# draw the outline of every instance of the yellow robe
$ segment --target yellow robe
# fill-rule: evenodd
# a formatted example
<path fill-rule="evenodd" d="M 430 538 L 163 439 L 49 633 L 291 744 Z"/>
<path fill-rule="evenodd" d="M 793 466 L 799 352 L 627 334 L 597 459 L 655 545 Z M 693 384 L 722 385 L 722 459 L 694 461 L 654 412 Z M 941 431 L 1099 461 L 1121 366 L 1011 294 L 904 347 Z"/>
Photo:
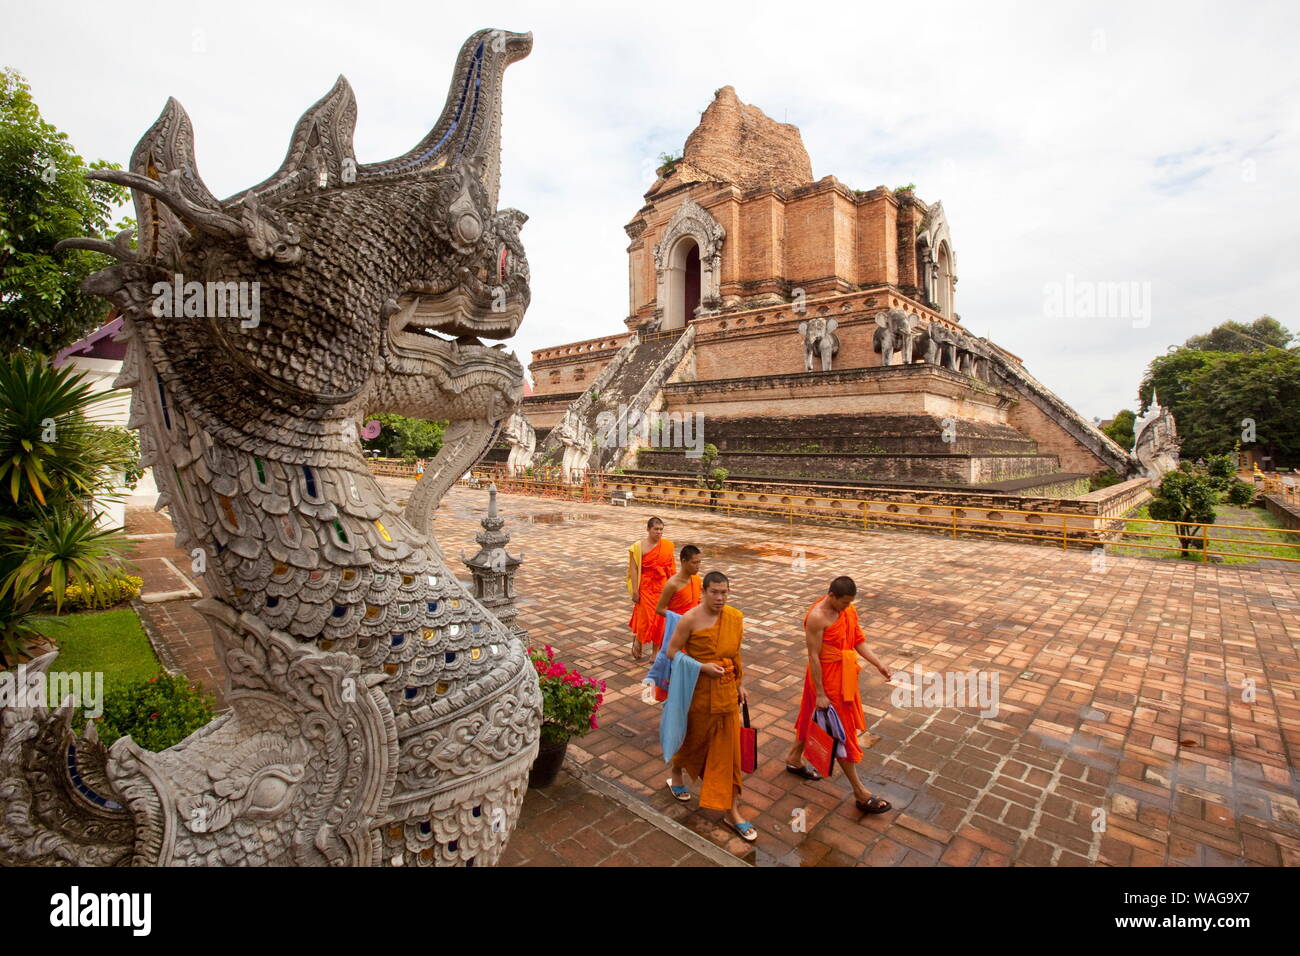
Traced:
<path fill-rule="evenodd" d="M 743 613 L 733 607 L 724 606 L 714 627 L 692 633 L 681 650 L 701 663 L 719 663 L 727 670 L 722 677 L 716 678 L 700 673 L 689 709 L 685 740 L 673 758 L 673 766 L 701 781 L 700 808 L 730 810 L 742 788 L 738 684 L 743 675 L 740 652 L 743 633 Z"/>

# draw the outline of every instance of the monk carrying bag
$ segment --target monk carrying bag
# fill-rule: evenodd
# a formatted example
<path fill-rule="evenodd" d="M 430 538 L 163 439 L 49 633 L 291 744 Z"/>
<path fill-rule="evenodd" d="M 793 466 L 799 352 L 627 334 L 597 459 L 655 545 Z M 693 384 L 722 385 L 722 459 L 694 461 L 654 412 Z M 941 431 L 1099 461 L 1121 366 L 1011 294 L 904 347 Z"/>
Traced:
<path fill-rule="evenodd" d="M 742 703 L 743 725 L 740 732 L 741 762 L 741 768 L 744 773 L 749 774 L 756 771 L 758 756 L 757 729 L 750 726 L 750 720 L 747 702 Z"/>
<path fill-rule="evenodd" d="M 834 735 L 826 730 L 817 719 L 824 715 L 827 725 L 834 729 L 839 727 L 839 720 L 830 720 L 830 707 L 815 711 L 805 739 L 804 754 L 810 765 L 824 778 L 828 779 L 832 776 L 838 749 L 842 746 L 843 737 Z"/>

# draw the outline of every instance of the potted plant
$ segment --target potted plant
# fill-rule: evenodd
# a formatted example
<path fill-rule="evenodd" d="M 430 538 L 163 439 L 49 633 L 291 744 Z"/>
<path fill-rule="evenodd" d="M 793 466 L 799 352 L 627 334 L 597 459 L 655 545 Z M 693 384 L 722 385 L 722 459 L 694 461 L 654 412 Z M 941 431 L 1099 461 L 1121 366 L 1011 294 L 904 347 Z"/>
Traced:
<path fill-rule="evenodd" d="M 547 644 L 543 649 L 530 648 L 529 653 L 537 672 L 543 700 L 543 720 L 539 752 L 530 772 L 529 787 L 544 787 L 553 783 L 562 765 L 570 738 L 583 735 L 598 726 L 596 714 L 602 704 L 606 687 L 605 682 L 582 676 L 576 669 L 571 670 L 555 659 L 554 648 Z"/>

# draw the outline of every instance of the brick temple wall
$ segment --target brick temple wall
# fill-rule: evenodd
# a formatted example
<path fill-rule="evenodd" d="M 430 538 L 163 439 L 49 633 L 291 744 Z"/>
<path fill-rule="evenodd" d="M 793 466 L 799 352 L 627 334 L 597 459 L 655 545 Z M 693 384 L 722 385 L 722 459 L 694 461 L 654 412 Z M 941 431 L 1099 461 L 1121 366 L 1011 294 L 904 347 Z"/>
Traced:
<path fill-rule="evenodd" d="M 803 288 L 808 296 L 848 292 L 864 286 L 899 282 L 901 250 L 898 241 L 899 200 L 891 191 L 879 188 L 858 193 L 829 176 L 793 189 L 760 188 L 744 191 L 731 184 L 697 183 L 663 191 L 633 219 L 640 232 L 630 246 L 630 313 L 636 325 L 652 318 L 656 307 L 656 271 L 653 253 L 679 207 L 688 198 L 702 206 L 727 231 L 720 262 L 720 291 L 724 307 L 731 308 L 776 295 L 787 301 L 794 288 Z"/>
<path fill-rule="evenodd" d="M 1300 530 L 1300 509 L 1284 500 L 1281 496 L 1271 495 L 1264 495 L 1263 499 L 1267 510 L 1282 521 L 1285 528 L 1293 530 Z"/>
<path fill-rule="evenodd" d="M 546 395 L 584 391 L 600 372 L 616 355 L 632 333 L 624 333 L 581 341 L 533 351 L 529 367 L 536 395 Z"/>
<path fill-rule="evenodd" d="M 1081 444 L 1053 418 L 1049 416 L 1028 400 L 1021 400 L 1007 410 L 1007 422 L 1019 431 L 1034 438 L 1041 453 L 1057 455 L 1063 471 L 1092 474 L 1109 466 Z"/>
<path fill-rule="evenodd" d="M 891 455 L 851 453 L 793 453 L 727 451 L 720 454 L 714 466 L 725 468 L 735 477 L 769 476 L 819 480 L 850 480 L 962 485 L 991 483 L 1053 474 L 1059 471 L 1055 456 L 1031 455 L 976 456 L 943 454 Z M 641 449 L 635 462 L 639 470 L 685 474 L 698 474 L 699 460 L 687 458 L 681 449 L 661 450 Z"/>
<path fill-rule="evenodd" d="M 942 422 L 930 416 L 874 414 L 869 416 L 847 413 L 791 417 L 770 416 L 726 419 L 706 416 L 703 427 L 704 439 L 722 451 L 847 452 L 909 454 L 1037 455 L 1035 443 L 1007 426 L 961 419 L 956 424 L 954 441 L 944 442 Z"/>
<path fill-rule="evenodd" d="M 798 515 L 800 521 L 862 522 L 864 526 L 903 520 L 913 530 L 933 529 L 937 533 L 951 533 L 953 515 L 962 520 L 959 530 L 974 526 L 995 536 L 1004 535 L 1023 542 L 1060 546 L 1063 529 L 1068 535 L 1070 548 L 1090 548 L 1116 538 L 1124 526 L 1114 518 L 1122 517 L 1150 497 L 1148 478 L 1134 479 L 1083 497 L 983 493 L 964 490 L 936 491 L 865 486 L 832 488 L 789 481 L 729 481 L 720 493 L 697 487 L 693 479 L 642 475 L 605 476 L 604 491 L 630 490 L 641 499 L 651 496 L 667 504 L 710 505 L 716 511 L 755 514 L 770 513 L 773 518 Z"/>

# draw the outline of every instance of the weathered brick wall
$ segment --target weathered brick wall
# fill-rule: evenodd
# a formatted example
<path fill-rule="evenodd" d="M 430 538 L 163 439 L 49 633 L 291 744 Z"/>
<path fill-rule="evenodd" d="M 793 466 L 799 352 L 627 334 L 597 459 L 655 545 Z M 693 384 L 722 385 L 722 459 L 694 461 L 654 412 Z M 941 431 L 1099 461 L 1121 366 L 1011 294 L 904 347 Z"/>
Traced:
<path fill-rule="evenodd" d="M 913 454 L 1037 455 L 1034 443 L 1009 427 L 993 423 L 965 420 L 955 422 L 951 441 L 944 441 L 944 430 L 941 420 L 928 416 L 874 414 L 870 416 L 847 413 L 790 417 L 772 416 L 728 419 L 706 416 L 703 423 L 704 439 L 723 451 L 844 452 Z"/>
<path fill-rule="evenodd" d="M 1007 393 L 936 366 L 915 364 L 906 366 L 789 373 L 720 380 L 685 382 L 668 386 L 664 392 L 671 410 L 701 411 L 711 420 L 764 417 L 781 418 L 834 414 L 873 416 L 921 415 L 935 421 L 933 432 L 942 430 L 937 421 L 953 416 L 960 434 L 963 422 L 981 423 L 975 433 L 988 431 L 984 426 L 997 425 L 1004 435 L 1019 436 L 1006 426 L 1005 403 L 1016 401 Z"/>
<path fill-rule="evenodd" d="M 696 365 L 698 379 L 703 380 L 801 372 L 805 370 L 803 342 L 798 333 L 798 322 L 818 316 L 836 319 L 840 349 L 833 363 L 833 369 L 869 368 L 881 366 L 881 355 L 874 351 L 875 315 L 888 308 L 901 308 L 928 319 L 937 319 L 936 313 L 884 288 L 863 293 L 843 294 L 808 298 L 804 312 L 798 313 L 788 306 L 750 309 L 697 320 Z M 815 360 L 814 369 L 820 370 L 820 362 Z M 948 321 L 950 327 L 961 328 Z"/>
<path fill-rule="evenodd" d="M 560 422 L 570 402 L 581 396 L 580 392 L 567 393 L 534 395 L 523 398 L 520 407 L 520 411 L 537 433 L 538 448 L 541 447 L 543 432 L 548 431 Z"/>
<path fill-rule="evenodd" d="M 613 335 L 550 347 L 533 351 L 529 369 L 534 385 L 534 395 L 544 395 L 584 391 L 614 357 L 629 337 L 630 332 Z"/>
<path fill-rule="evenodd" d="M 1263 499 L 1267 510 L 1282 521 L 1285 527 L 1292 530 L 1300 530 L 1300 509 L 1286 502 L 1282 497 L 1274 495 L 1264 495 Z M 1300 543 L 1300 539 L 1293 543 Z"/>
<path fill-rule="evenodd" d="M 1108 518 L 1115 510 L 1114 501 L 1127 499 L 1132 488 L 1118 485 L 1086 498 L 986 493 L 963 490 L 937 491 L 892 488 L 845 482 L 832 486 L 786 481 L 728 481 L 721 492 L 700 488 L 692 478 L 643 475 L 606 476 L 594 476 L 606 494 L 616 490 L 631 490 L 640 502 L 656 501 L 651 507 L 670 505 L 703 506 L 724 512 L 763 515 L 805 523 L 827 522 L 856 524 L 865 527 L 891 525 L 946 534 L 977 532 L 986 537 L 1006 536 L 1018 542 L 1091 549 L 1114 538 L 1121 526 Z"/>
<path fill-rule="evenodd" d="M 630 313 L 638 323 L 651 319 L 656 308 L 657 278 L 653 252 L 681 204 L 689 198 L 703 207 L 727 232 L 721 251 L 720 292 L 726 309 L 743 308 L 750 303 L 767 303 L 774 294 L 787 298 L 799 287 L 808 297 L 850 292 L 872 285 L 898 282 L 903 249 L 898 242 L 898 201 L 892 192 L 880 188 L 856 194 L 830 175 L 816 182 L 791 190 L 758 189 L 747 192 L 726 183 L 700 182 L 663 193 L 640 210 L 630 225 L 638 233 L 629 247 Z"/>
<path fill-rule="evenodd" d="M 1091 474 L 1108 467 L 1106 463 L 1082 445 L 1054 419 L 1047 415 L 1030 401 L 1023 400 L 1008 409 L 1007 421 L 1020 432 L 1033 437 L 1042 453 L 1057 455 L 1064 471 Z"/>
<path fill-rule="evenodd" d="M 814 480 L 854 480 L 946 485 L 984 484 L 1054 474 L 1059 470 L 1054 456 L 1020 455 L 979 456 L 938 454 L 894 455 L 852 453 L 799 453 L 722 451 L 714 464 L 739 478 L 761 477 L 784 477 Z M 682 449 L 662 450 L 642 449 L 637 457 L 637 469 L 684 474 L 698 473 L 699 460 L 687 458 Z"/>

